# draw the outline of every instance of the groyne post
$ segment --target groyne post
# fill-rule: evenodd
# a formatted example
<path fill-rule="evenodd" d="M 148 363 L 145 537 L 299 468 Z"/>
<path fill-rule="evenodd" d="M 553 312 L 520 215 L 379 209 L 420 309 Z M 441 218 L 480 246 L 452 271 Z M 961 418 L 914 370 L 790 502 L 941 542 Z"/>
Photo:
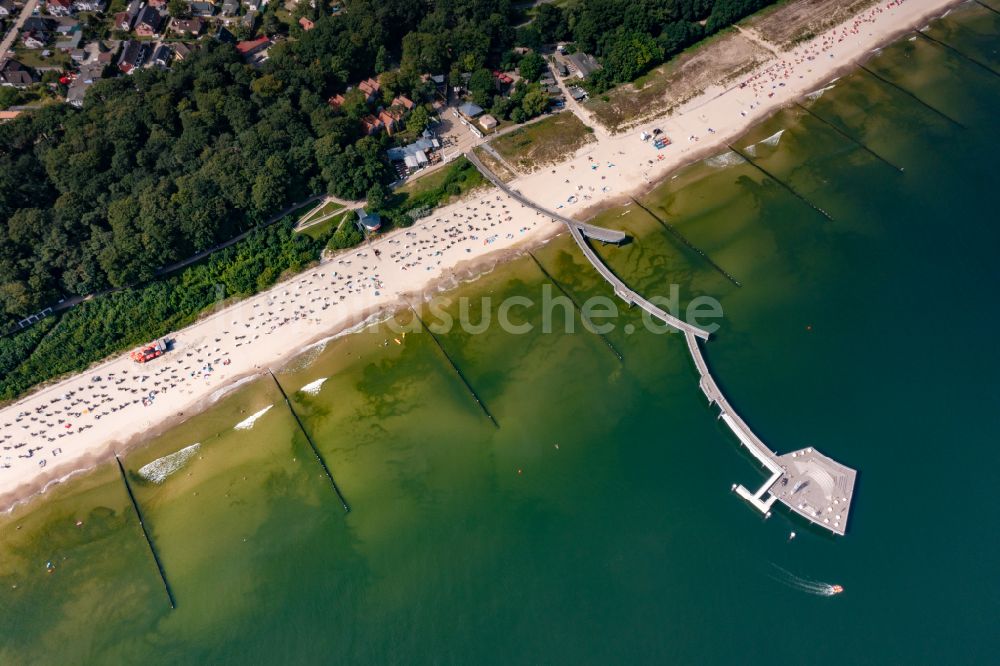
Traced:
<path fill-rule="evenodd" d="M 500 428 L 498 423 L 457 365 L 445 349 L 442 344 L 422 319 L 417 311 L 411 304 L 410 309 L 425 331 L 429 334 L 439 350 L 462 382 L 469 393 L 485 415 L 496 428 Z"/>
<path fill-rule="evenodd" d="M 529 251 L 529 255 L 546 278 L 565 296 L 569 299 L 574 306 L 581 314 L 581 321 L 583 321 L 583 310 L 572 295 L 556 280 L 551 276 L 534 254 Z M 611 342 L 605 334 L 595 331 L 590 331 L 600 337 L 613 354 L 618 358 L 619 362 L 624 363 L 624 359 L 622 355 Z"/>
<path fill-rule="evenodd" d="M 274 374 L 270 369 L 267 370 L 284 398 L 285 403 L 306 439 L 316 458 L 323 470 L 346 513 L 350 512 L 350 508 L 338 486 L 328 466 L 292 405 L 286 393 Z"/>
<path fill-rule="evenodd" d="M 708 254 L 693 244 L 671 224 L 657 215 L 650 209 L 633 197 L 629 197 L 634 203 L 659 222 L 661 226 L 669 232 L 689 249 L 699 255 L 711 266 L 722 275 L 738 287 L 742 287 L 742 284 L 731 274 L 725 270 L 709 257 Z"/>
<path fill-rule="evenodd" d="M 930 41 L 952 52 L 960 57 L 981 68 L 991 74 L 1000 77 L 1000 73 L 994 70 L 985 64 L 952 46 L 925 33 L 921 30 L 916 30 L 917 34 Z"/>
<path fill-rule="evenodd" d="M 908 96 L 915 101 L 950 122 L 961 128 L 966 128 L 963 124 L 936 108 L 932 106 L 913 93 L 880 75 L 863 64 L 859 64 L 860 68 L 878 80 Z"/>
<path fill-rule="evenodd" d="M 171 610 L 176 608 L 175 600 L 167 579 L 164 568 L 146 526 L 140 509 L 129 482 L 123 465 L 117 453 L 115 453 L 115 458 L 130 501 L 138 520 L 142 532 L 157 569 L 167 596 Z"/>
<path fill-rule="evenodd" d="M 1000 15 L 1000 11 L 999 11 L 979 0 L 974 0 L 975 3 L 992 12 L 995 14 Z"/>
<path fill-rule="evenodd" d="M 822 215 L 829 220 L 833 222 L 833 217 L 823 209 L 809 200 L 790 185 L 786 183 L 760 165 L 753 161 L 749 155 L 729 144 L 726 144 L 729 148 L 763 174 L 777 183 L 798 199 Z"/>
<path fill-rule="evenodd" d="M 895 165 L 877 153 L 859 140 L 852 136 L 835 124 L 827 119 L 821 116 L 811 109 L 796 101 L 796 105 L 804 111 L 828 126 L 841 135 L 857 145 L 877 159 L 901 173 L 905 170 Z"/>

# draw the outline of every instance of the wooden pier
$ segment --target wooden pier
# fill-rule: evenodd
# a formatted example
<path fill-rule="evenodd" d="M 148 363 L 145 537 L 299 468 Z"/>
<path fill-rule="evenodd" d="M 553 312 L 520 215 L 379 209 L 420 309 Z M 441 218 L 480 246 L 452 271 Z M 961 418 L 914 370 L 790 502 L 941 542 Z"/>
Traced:
<path fill-rule="evenodd" d="M 491 182 L 521 203 L 565 224 L 574 240 L 590 263 L 613 288 L 616 294 L 630 305 L 637 304 L 650 314 L 683 334 L 699 377 L 699 386 L 711 405 L 719 407 L 719 417 L 749 452 L 767 470 L 768 477 L 755 493 L 736 483 L 732 488 L 737 494 L 768 518 L 774 502 L 779 501 L 805 520 L 839 535 L 845 534 L 857 471 L 845 466 L 809 447 L 779 456 L 765 444 L 731 406 L 712 375 L 699 345 L 699 339 L 708 341 L 710 333 L 665 312 L 633 290 L 607 267 L 585 238 L 617 243 L 625 239 L 625 234 L 583 223 L 556 214 L 537 206 L 507 186 L 471 153 L 466 156 Z M 807 202 L 826 216 L 826 212 Z"/>

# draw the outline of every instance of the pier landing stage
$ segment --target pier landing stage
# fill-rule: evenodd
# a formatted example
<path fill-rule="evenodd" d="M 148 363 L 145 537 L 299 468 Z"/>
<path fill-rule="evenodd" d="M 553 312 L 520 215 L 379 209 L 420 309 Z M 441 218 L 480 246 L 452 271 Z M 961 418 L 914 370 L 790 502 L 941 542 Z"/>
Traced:
<path fill-rule="evenodd" d="M 776 460 L 785 472 L 769 490 L 770 494 L 809 521 L 842 535 L 845 530 L 857 472 L 809 447 L 779 456 Z"/>

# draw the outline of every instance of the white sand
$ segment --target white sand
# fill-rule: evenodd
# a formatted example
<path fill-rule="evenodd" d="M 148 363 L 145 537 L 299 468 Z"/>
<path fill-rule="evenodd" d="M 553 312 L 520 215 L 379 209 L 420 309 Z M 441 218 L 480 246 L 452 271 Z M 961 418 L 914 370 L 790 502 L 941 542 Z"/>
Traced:
<path fill-rule="evenodd" d="M 139 366 L 125 354 L 33 394 L 0 410 L 0 507 L 8 507 L 76 471 L 107 458 L 108 454 L 188 416 L 243 378 L 275 366 L 312 343 L 364 320 L 371 313 L 398 306 L 401 298 L 420 293 L 461 266 L 487 262 L 516 247 L 537 243 L 562 230 L 560 225 L 490 189 L 443 208 L 410 229 L 394 231 L 365 246 L 336 257 L 261 294 L 224 309 L 171 336 L 174 348 L 161 358 Z M 536 202 L 568 215 L 646 188 L 680 166 L 719 149 L 777 108 L 817 90 L 841 69 L 866 56 L 875 47 L 943 12 L 955 0 L 907 0 L 880 4 L 790 52 L 783 53 L 728 89 L 709 90 L 674 113 L 616 137 L 597 131 L 597 140 L 565 163 L 515 180 L 511 185 Z M 674 142 L 661 152 L 639 139 L 639 130 L 660 127 Z"/>

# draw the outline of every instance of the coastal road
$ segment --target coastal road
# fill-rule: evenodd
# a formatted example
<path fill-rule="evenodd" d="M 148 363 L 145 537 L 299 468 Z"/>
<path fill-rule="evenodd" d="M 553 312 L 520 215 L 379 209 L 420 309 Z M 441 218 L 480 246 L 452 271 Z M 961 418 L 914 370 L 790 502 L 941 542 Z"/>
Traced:
<path fill-rule="evenodd" d="M 29 0 L 25 4 L 21 13 L 11 28 L 0 43 L 0 68 L 7 62 L 7 52 L 12 48 L 21 29 L 24 23 L 33 13 L 38 3 L 38 0 Z"/>

